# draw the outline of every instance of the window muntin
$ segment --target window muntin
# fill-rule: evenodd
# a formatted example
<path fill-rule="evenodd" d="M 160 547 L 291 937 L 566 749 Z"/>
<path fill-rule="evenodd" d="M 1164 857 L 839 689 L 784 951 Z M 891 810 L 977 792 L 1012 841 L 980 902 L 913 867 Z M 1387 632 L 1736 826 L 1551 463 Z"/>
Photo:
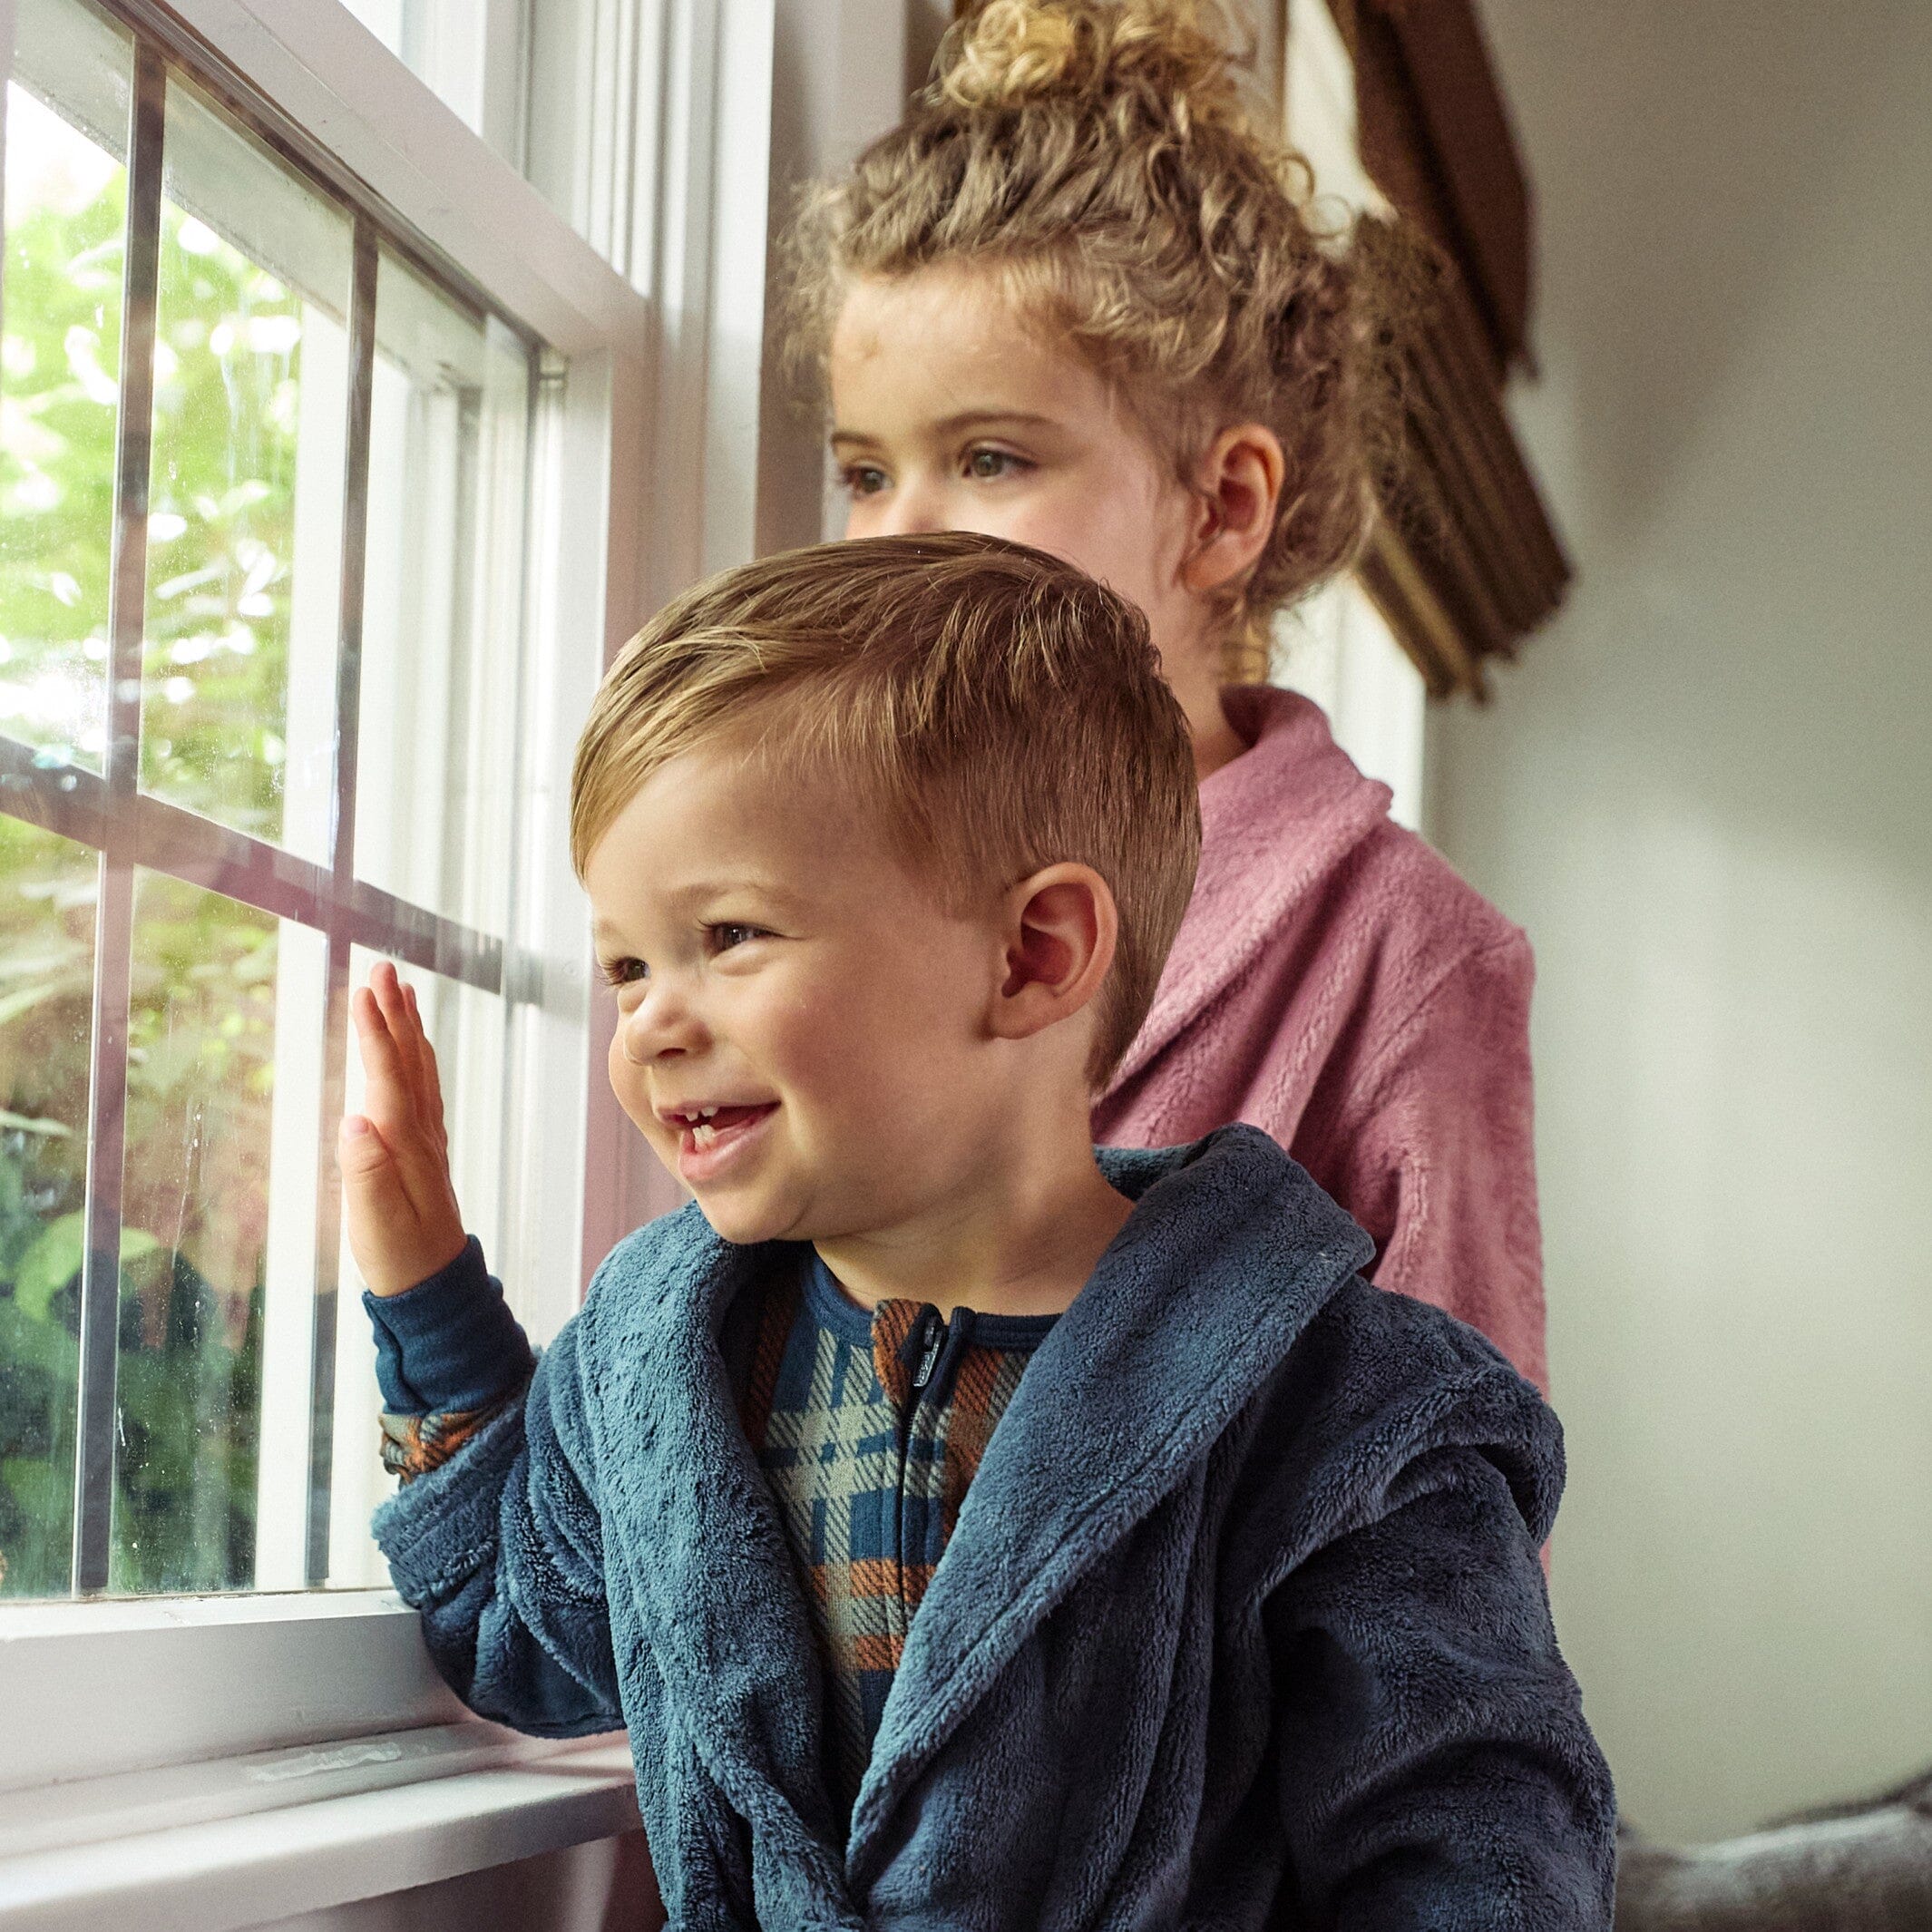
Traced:
<path fill-rule="evenodd" d="M 352 1308 L 331 1151 L 350 1067 L 346 995 L 368 947 L 426 974 L 470 1202 L 507 1199 L 501 1121 L 510 1028 L 502 994 L 511 881 L 534 349 L 518 332 L 404 264 L 368 211 L 305 177 L 163 55 L 82 0 L 24 0 L 9 110 L 24 98 L 85 141 L 85 273 L 124 261 L 87 344 L 115 400 L 71 463 L 82 510 L 60 532 L 96 606 L 38 639 L 50 525 L 0 541 L 0 633 L 34 645 L 0 697 L 0 1548 L 34 1551 L 0 1580 L 4 1594 L 268 1587 L 373 1581 L 366 1520 L 378 1475 L 365 1325 Z M 53 298 L 67 300 L 41 199 L 9 200 L 5 324 L 12 371 L 34 372 Z M 365 542 L 377 519 L 406 552 L 386 574 Z M 33 1418 L 22 1393 L 29 1316 L 41 1374 Z M 53 693 L 24 730 L 16 692 Z M 445 493 L 431 515 L 408 487 L 426 478 Z M 192 757 L 173 719 L 188 707 L 201 733 Z M 44 258 L 38 278 L 13 272 L 28 241 Z M 0 443 L 6 490 L 21 469 L 15 440 Z"/>

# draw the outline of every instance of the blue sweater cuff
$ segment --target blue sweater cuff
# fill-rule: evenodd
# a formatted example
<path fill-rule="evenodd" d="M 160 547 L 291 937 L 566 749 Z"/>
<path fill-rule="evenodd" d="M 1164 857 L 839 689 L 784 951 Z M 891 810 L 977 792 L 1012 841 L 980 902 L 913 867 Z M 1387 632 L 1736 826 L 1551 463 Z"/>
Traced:
<path fill-rule="evenodd" d="M 398 1414 L 447 1413 L 479 1410 L 508 1395 L 532 1374 L 535 1359 L 522 1329 L 509 1308 L 500 1283 L 488 1273 L 480 1243 L 472 1235 L 460 1254 L 444 1268 L 400 1294 L 380 1298 L 366 1291 L 363 1299 L 375 1330 L 378 1379 L 386 1410 Z"/>

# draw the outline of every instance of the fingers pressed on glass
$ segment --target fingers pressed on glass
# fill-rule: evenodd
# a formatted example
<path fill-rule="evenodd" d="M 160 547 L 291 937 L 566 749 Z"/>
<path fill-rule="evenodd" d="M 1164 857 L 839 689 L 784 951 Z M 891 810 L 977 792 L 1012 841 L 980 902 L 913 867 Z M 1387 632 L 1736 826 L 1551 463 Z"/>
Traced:
<path fill-rule="evenodd" d="M 440 1136 L 444 1132 L 444 1124 L 439 1065 L 434 1046 L 424 1032 L 421 1036 L 421 1059 L 424 1076 L 424 1089 L 425 1117 Z"/>
<path fill-rule="evenodd" d="M 385 1138 L 392 1143 L 413 1124 L 419 1112 L 408 1060 L 398 1039 L 393 1014 L 383 1005 L 381 985 L 373 982 L 370 988 L 358 990 L 354 1004 L 359 1047 L 366 1074 L 365 1111 Z"/>
<path fill-rule="evenodd" d="M 378 1051 L 384 1055 L 383 1074 L 395 1084 L 405 1105 L 418 1118 L 424 1113 L 417 1045 L 420 1030 L 394 965 L 384 960 L 372 968 L 366 990 L 379 1036 Z M 377 1069 L 366 1052 L 365 1062 L 373 1078 Z"/>

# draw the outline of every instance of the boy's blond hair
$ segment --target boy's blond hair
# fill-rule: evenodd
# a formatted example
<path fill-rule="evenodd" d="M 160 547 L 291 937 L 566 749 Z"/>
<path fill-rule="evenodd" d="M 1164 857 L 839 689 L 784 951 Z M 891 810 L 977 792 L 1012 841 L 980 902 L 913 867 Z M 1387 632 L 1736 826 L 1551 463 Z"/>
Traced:
<path fill-rule="evenodd" d="M 1192 889 L 1201 839 L 1197 787 L 1186 718 L 1160 674 L 1144 616 L 1106 588 L 1048 554 L 984 535 L 949 532 L 852 541 L 781 553 L 724 573 L 674 600 L 630 642 L 607 674 L 580 741 L 571 783 L 571 855 L 581 876 L 594 846 L 654 770 L 691 749 L 728 737 L 774 776 L 829 780 L 860 797 L 899 854 L 934 881 L 949 911 L 977 912 L 1030 873 L 1061 861 L 1092 865 L 1114 893 L 1120 924 L 1115 961 L 1100 996 L 1089 1078 L 1099 1088 L 1143 1021 Z"/>
<path fill-rule="evenodd" d="M 932 79 L 898 126 L 868 146 L 846 175 L 809 190 L 790 235 L 794 353 L 821 368 L 847 287 L 854 278 L 890 279 L 954 263 L 994 274 L 1023 324 L 1070 346 L 1113 385 L 1185 486 L 1219 429 L 1250 420 L 1273 429 L 1286 456 L 1285 488 L 1266 548 L 1225 611 L 1229 676 L 1253 678 L 1264 670 L 1266 618 L 1354 560 L 1371 526 L 1375 481 L 1394 463 L 1401 425 L 1387 381 L 1385 318 L 1398 307 L 1403 252 L 1372 222 L 1347 247 L 1340 225 L 1317 219 L 1307 163 L 1264 132 L 1244 109 L 1232 24 L 1218 0 L 986 0 L 950 29 Z"/>

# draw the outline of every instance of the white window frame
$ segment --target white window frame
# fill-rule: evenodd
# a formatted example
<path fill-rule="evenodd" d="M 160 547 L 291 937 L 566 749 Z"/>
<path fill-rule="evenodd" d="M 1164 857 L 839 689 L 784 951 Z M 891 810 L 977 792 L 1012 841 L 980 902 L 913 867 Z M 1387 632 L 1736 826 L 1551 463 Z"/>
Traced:
<path fill-rule="evenodd" d="M 1308 696 L 1326 712 L 1336 741 L 1364 774 L 1390 785 L 1392 818 L 1412 830 L 1421 830 L 1424 819 L 1427 692 L 1423 678 L 1359 579 L 1351 573 L 1326 585 L 1277 619 L 1273 681 Z M 1363 166 L 1359 151 L 1354 65 L 1328 0 L 1286 0 L 1273 17 L 1279 35 L 1279 98 L 1285 137 L 1311 165 L 1317 193 L 1353 215 L 1390 216 L 1390 206 Z"/>
<path fill-rule="evenodd" d="M 613 1010 L 593 992 L 583 903 L 565 857 L 564 795 L 571 750 L 603 662 L 655 603 L 701 571 L 746 556 L 754 541 L 772 73 L 772 0 L 615 0 L 650 44 L 630 50 L 644 93 L 582 119 L 590 170 L 627 190 L 631 242 L 620 274 L 512 167 L 333 0 L 171 0 L 172 13 L 242 86 L 303 131 L 321 155 L 553 350 L 568 375 L 534 447 L 530 658 L 536 669 L 523 737 L 539 795 L 517 862 L 530 882 L 505 950 L 530 1051 L 576 1065 L 569 1117 L 512 1107 L 519 1244 L 496 1259 L 542 1334 L 574 1309 L 588 1265 L 665 1200 L 654 1164 L 610 1099 L 602 1068 Z M 0 1925 L 255 1924 L 614 1832 L 636 1822 L 629 1760 L 621 1745 L 538 1746 L 467 1716 L 428 1665 L 414 1613 L 385 1591 L 41 1603 L 0 1607 Z M 12 59 L 15 0 L 0 0 L 0 81 Z M 599 21 L 614 0 L 544 0 L 547 7 Z"/>

